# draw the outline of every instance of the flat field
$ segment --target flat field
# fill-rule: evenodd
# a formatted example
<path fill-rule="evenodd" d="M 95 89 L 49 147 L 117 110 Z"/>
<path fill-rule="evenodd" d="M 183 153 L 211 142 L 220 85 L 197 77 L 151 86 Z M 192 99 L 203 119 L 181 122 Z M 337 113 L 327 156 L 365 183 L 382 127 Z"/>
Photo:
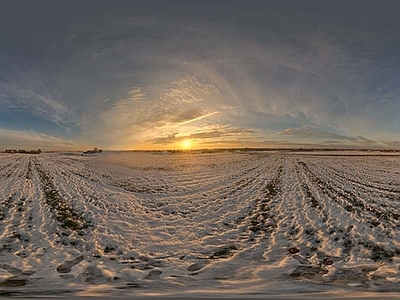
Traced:
<path fill-rule="evenodd" d="M 94 296 L 248 297 L 317 295 L 370 295 L 393 296 L 400 291 L 400 156 L 290 154 L 261 152 L 192 154 L 181 153 L 105 152 L 97 156 L 82 156 L 71 153 L 43 153 L 39 155 L 0 154 L 0 296 L 42 296 L 53 295 L 76 296 Z"/>

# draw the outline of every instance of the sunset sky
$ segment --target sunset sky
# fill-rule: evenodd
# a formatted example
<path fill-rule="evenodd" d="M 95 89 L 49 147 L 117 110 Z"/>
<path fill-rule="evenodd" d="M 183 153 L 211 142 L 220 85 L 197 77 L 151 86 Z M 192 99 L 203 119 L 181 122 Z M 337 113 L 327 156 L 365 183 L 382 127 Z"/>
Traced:
<path fill-rule="evenodd" d="M 19 148 L 50 150 L 84 150 L 95 147 L 112 150 L 143 149 L 178 149 L 184 146 L 194 148 L 253 147 L 325 147 L 400 148 L 400 1 L 309 1 L 305 0 L 249 1 L 198 1 L 182 0 L 154 1 L 88 0 L 82 1 L 0 0 L 0 149 Z"/>

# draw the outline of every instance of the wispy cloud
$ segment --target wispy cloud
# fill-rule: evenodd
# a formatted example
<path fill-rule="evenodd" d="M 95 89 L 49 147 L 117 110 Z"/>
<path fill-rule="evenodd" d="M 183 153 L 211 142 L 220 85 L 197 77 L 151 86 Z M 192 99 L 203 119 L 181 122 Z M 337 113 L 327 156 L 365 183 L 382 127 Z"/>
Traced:
<path fill-rule="evenodd" d="M 1 146 L 5 148 L 9 148 L 14 149 L 17 147 L 31 147 L 25 150 L 37 149 L 48 150 L 65 150 L 74 149 L 78 146 L 72 141 L 70 141 L 56 137 L 47 135 L 42 133 L 38 133 L 33 131 L 24 131 L 12 130 L 0 129 L 0 134 Z"/>
<path fill-rule="evenodd" d="M 392 148 L 400 149 L 400 140 L 396 140 L 398 141 L 386 141 L 381 143 L 383 143 L 388 146 Z"/>
<path fill-rule="evenodd" d="M 290 128 L 280 132 L 277 134 L 288 136 L 292 136 L 300 138 L 311 138 L 328 139 L 345 140 L 349 140 L 353 141 L 357 139 L 350 137 L 342 135 L 335 134 L 327 132 L 311 127 L 306 126 L 308 127 L 294 128 Z"/>
<path fill-rule="evenodd" d="M 293 137 L 299 140 L 301 139 L 308 143 L 313 140 L 322 145 L 331 145 L 344 147 L 351 146 L 355 146 L 363 148 L 376 147 L 382 144 L 378 142 L 361 136 L 349 136 L 332 133 L 309 126 L 304 127 L 296 128 L 290 128 L 285 130 L 278 133 L 278 135 L 284 136 L 288 136 Z"/>
<path fill-rule="evenodd" d="M 254 136 L 255 132 L 249 129 L 231 128 L 227 126 L 218 126 L 220 127 L 212 126 L 215 128 L 199 128 L 197 132 L 189 134 L 185 134 L 173 133 L 165 137 L 160 137 L 154 139 L 150 142 L 154 144 L 165 145 L 171 145 L 175 144 L 184 140 L 193 140 L 199 144 L 203 144 L 216 143 L 214 144 L 228 143 L 233 144 L 233 141 L 239 142 L 238 141 L 240 137 L 244 136 L 250 141 L 252 136 Z"/>
<path fill-rule="evenodd" d="M 22 69 L 18 66 L 11 65 L 10 69 L 14 71 L 2 78 L 0 76 L 0 94 L 1 102 L 0 106 L 2 110 L 7 111 L 10 118 L 14 117 L 18 120 L 18 115 L 25 115 L 29 120 L 29 116 L 44 120 L 56 127 L 60 132 L 69 133 L 73 130 L 73 124 L 77 121 L 76 110 L 61 99 L 61 95 L 57 92 L 57 88 L 48 86 L 45 78 L 43 78 L 39 72 L 33 68 Z"/>
<path fill-rule="evenodd" d="M 91 143 L 103 148 L 124 149 L 157 145 L 161 146 L 185 136 L 206 143 L 232 144 L 245 142 L 264 145 L 268 140 L 291 144 L 307 144 L 365 146 L 391 146 L 380 141 L 397 141 L 393 137 L 400 129 L 400 106 L 398 102 L 400 71 L 398 67 L 400 38 L 397 29 L 400 25 L 397 13 L 400 5 L 395 3 L 384 5 L 350 5 L 345 8 L 335 1 L 321 4 L 317 1 L 283 1 L 249 3 L 241 1 L 204 3 L 172 1 L 165 5 L 149 1 L 120 1 L 116 3 L 89 1 L 77 11 L 72 3 L 47 3 L 47 9 L 56 17 L 47 19 L 42 17 L 39 2 L 26 7 L 11 3 L 0 11 L 0 26 L 3 30 L 0 53 L 0 128 L 33 131 L 64 139 Z M 28 28 L 16 15 L 30 14 L 41 22 L 32 22 Z"/>
<path fill-rule="evenodd" d="M 182 127 L 192 126 L 192 124 L 211 117 L 219 113 L 216 111 L 211 111 L 202 103 L 207 97 L 218 93 L 218 88 L 210 82 L 208 82 L 204 79 L 200 79 L 193 75 L 175 80 L 155 92 L 148 88 L 149 93 L 142 87 L 137 86 L 132 88 L 127 93 L 127 97 L 121 99 L 113 102 L 107 110 L 100 113 L 97 117 L 86 120 L 84 124 L 83 139 L 90 136 L 92 140 L 111 146 L 117 145 L 124 148 L 134 147 L 135 144 L 153 140 L 175 131 L 182 131 Z M 97 141 L 91 137 L 98 136 Z"/>
<path fill-rule="evenodd" d="M 220 88 L 214 83 L 212 83 L 207 79 L 191 75 L 187 76 L 179 79 L 172 82 L 163 93 L 160 97 L 161 101 L 173 102 L 179 104 L 189 104 L 201 101 L 206 97 L 220 92 Z"/>

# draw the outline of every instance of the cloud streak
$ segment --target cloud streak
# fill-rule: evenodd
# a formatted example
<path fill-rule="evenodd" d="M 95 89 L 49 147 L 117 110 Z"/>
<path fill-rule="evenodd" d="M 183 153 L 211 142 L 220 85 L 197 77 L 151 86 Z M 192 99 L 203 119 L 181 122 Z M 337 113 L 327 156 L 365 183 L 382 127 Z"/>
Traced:
<path fill-rule="evenodd" d="M 383 145 L 378 141 L 373 140 L 360 136 L 349 136 L 328 132 L 314 127 L 307 126 L 299 128 L 290 128 L 280 132 L 277 134 L 286 137 L 293 137 L 299 140 L 303 140 L 308 142 L 311 141 L 315 144 L 315 140 L 325 146 L 328 145 L 332 145 L 344 147 L 353 146 L 357 146 L 363 148 L 373 148 Z"/>
<path fill-rule="evenodd" d="M 201 128 L 198 132 L 189 134 L 183 134 L 175 133 L 171 134 L 166 137 L 162 137 L 154 139 L 150 142 L 154 144 L 165 145 L 174 145 L 185 140 L 193 140 L 199 144 L 222 143 L 227 143 L 234 144 L 234 141 L 238 142 L 238 138 L 239 139 L 244 136 L 248 138 L 253 135 L 254 135 L 255 131 L 248 129 L 244 129 L 224 127 L 217 128 Z"/>
<path fill-rule="evenodd" d="M 71 150 L 75 148 L 73 141 L 68 141 L 64 139 L 35 132 L 31 131 L 24 131 L 10 130 L 0 129 L 0 139 L 2 142 L 2 147 L 12 149 L 28 147 L 29 148 L 24 150 L 36 149 L 40 148 L 43 150 Z"/>

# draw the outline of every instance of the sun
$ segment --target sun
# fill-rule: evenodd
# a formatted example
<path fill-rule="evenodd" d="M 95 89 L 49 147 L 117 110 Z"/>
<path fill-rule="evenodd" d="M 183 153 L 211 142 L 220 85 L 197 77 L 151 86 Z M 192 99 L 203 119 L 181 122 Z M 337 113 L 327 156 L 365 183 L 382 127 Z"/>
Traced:
<path fill-rule="evenodd" d="M 188 150 L 191 146 L 191 141 L 189 140 L 184 140 L 182 143 L 182 145 L 183 149 Z"/>

